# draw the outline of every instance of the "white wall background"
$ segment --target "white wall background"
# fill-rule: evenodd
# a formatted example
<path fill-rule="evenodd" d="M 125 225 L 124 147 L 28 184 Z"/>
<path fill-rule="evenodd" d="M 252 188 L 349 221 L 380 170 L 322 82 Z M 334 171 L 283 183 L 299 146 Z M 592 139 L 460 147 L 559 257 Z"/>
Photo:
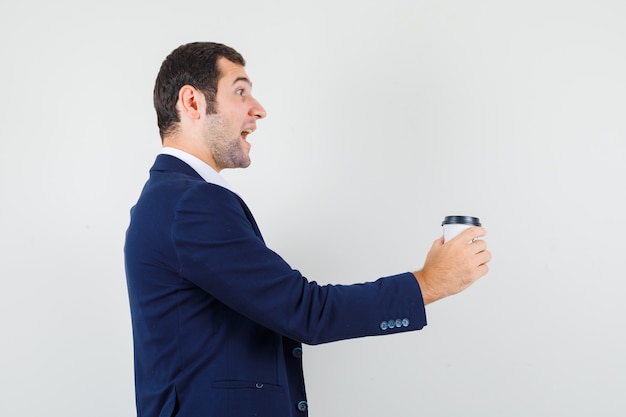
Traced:
<path fill-rule="evenodd" d="M 349 341 L 305 348 L 305 368 L 312 416 L 622 416 L 626 407 L 625 205 L 626 143 L 626 5 L 622 0 L 475 0 L 208 2 L 84 2 L 4 2 L 0 7 L 0 196 L 0 416 L 134 416 L 131 330 L 122 255 L 123 238 L 129 214 L 160 145 L 151 98 L 154 77 L 164 57 L 179 44 L 197 40 L 215 40 L 234 46 L 247 58 L 257 97 L 269 112 L 252 139 L 253 166 L 224 175 L 249 203 L 270 246 L 311 279 L 326 283 L 351 283 L 420 268 L 445 214 L 478 215 L 490 232 L 488 239 L 494 258 L 489 275 L 465 292 L 428 307 L 429 324 L 422 332 Z"/>

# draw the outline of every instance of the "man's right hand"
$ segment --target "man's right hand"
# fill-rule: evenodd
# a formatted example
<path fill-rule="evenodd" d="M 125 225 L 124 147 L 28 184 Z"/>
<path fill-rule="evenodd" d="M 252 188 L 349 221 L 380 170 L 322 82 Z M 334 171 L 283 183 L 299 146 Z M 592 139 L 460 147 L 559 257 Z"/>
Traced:
<path fill-rule="evenodd" d="M 487 264 L 491 259 L 491 254 L 487 249 L 486 241 L 478 238 L 485 236 L 487 231 L 481 227 L 470 227 L 444 244 L 443 237 L 435 240 L 426 258 L 424 266 L 421 270 L 414 273 L 419 284 L 425 305 L 454 294 L 461 292 L 489 271 Z"/>

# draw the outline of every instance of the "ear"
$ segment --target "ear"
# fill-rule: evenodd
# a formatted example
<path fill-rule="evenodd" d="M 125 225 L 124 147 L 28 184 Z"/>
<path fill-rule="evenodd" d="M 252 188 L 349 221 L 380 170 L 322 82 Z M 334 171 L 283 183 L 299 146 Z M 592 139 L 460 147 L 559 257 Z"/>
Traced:
<path fill-rule="evenodd" d="M 200 118 L 202 109 L 204 105 L 204 96 L 199 90 L 189 85 L 184 85 L 179 91 L 177 106 L 179 110 L 181 118 L 187 118 L 192 120 L 196 120 Z"/>

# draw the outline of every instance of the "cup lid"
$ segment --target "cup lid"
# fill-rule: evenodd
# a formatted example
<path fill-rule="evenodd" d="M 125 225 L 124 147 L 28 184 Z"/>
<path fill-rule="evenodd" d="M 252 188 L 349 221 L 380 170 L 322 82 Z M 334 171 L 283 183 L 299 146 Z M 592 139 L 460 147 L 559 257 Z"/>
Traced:
<path fill-rule="evenodd" d="M 443 222 L 442 221 L 442 226 L 448 224 L 463 224 L 475 226 L 481 226 L 480 220 L 476 217 L 466 216 L 446 216 Z"/>

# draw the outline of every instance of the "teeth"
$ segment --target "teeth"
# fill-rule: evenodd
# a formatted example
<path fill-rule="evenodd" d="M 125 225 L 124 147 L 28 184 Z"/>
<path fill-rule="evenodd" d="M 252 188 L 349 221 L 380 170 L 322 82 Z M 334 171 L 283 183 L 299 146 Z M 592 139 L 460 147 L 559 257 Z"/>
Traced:
<path fill-rule="evenodd" d="M 242 133 L 247 135 L 252 133 L 252 130 L 243 130 Z"/>

